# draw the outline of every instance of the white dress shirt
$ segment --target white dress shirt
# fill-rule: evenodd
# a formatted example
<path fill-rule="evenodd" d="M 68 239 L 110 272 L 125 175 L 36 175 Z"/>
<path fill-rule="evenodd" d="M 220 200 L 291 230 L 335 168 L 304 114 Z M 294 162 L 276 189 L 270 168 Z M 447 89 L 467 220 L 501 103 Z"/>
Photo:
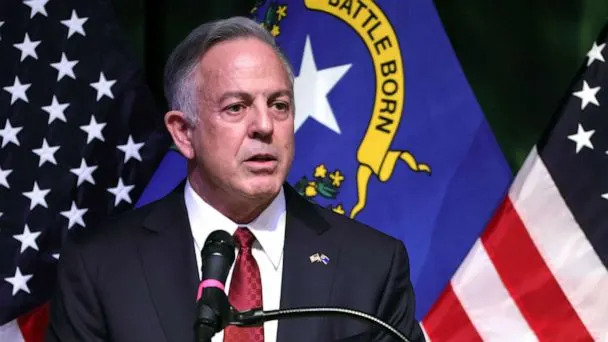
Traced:
<path fill-rule="evenodd" d="M 286 211 L 285 198 L 283 188 L 271 203 L 258 217 L 248 224 L 240 225 L 232 221 L 207 203 L 195 192 L 188 180 L 185 187 L 184 195 L 189 221 L 191 227 L 199 275 L 201 279 L 201 259 L 200 252 L 208 235 L 215 230 L 224 230 L 232 235 L 239 226 L 247 226 L 256 238 L 252 248 L 252 253 L 260 269 L 262 285 L 262 297 L 264 310 L 278 309 L 280 305 L 282 274 L 282 261 L 285 231 Z M 277 335 L 277 321 L 272 321 L 264 324 L 264 342 L 275 342 Z M 223 331 L 214 336 L 210 342 L 223 342 Z M 226 284 L 226 293 L 229 289 L 233 268 L 231 268 Z"/>

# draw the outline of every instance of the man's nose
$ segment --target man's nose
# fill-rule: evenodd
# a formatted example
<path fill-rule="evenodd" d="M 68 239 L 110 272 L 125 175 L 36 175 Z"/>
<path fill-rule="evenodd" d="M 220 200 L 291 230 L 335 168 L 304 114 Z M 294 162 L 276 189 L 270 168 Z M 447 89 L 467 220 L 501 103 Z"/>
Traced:
<path fill-rule="evenodd" d="M 262 106 L 255 106 L 255 107 L 252 113 L 252 118 L 251 118 L 249 135 L 253 138 L 264 138 L 272 136 L 273 131 L 274 127 L 274 121 L 270 109 L 266 105 Z"/>

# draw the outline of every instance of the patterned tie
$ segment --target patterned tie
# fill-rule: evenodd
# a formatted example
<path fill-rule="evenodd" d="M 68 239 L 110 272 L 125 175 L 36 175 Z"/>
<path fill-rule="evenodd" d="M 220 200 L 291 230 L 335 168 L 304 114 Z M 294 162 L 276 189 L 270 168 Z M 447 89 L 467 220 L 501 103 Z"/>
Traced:
<path fill-rule="evenodd" d="M 260 272 L 251 250 L 255 237 L 248 228 L 240 227 L 235 231 L 234 238 L 239 250 L 231 280 L 228 297 L 231 304 L 236 310 L 241 311 L 262 307 L 262 288 Z M 263 326 L 242 328 L 231 326 L 227 326 L 224 331 L 224 342 L 264 342 L 264 333 Z"/>

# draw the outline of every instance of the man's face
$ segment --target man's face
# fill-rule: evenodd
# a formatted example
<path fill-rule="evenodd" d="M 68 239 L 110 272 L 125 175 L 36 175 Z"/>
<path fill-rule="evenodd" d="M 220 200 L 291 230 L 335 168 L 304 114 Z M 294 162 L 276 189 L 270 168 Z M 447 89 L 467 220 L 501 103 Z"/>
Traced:
<path fill-rule="evenodd" d="M 211 193 L 222 193 L 249 198 L 270 199 L 278 193 L 286 177 L 294 156 L 294 111 L 292 90 L 285 67 L 270 46 L 252 37 L 217 43 L 202 58 L 195 73 L 196 93 L 198 97 L 198 122 L 190 131 L 195 161 L 203 187 Z"/>

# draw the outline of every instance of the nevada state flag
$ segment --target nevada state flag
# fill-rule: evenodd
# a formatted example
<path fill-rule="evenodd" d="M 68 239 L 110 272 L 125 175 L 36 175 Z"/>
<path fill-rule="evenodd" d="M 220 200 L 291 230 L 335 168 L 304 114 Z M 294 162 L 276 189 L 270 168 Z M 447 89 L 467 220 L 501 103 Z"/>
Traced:
<path fill-rule="evenodd" d="M 417 295 L 417 318 L 421 320 L 439 296 L 504 197 L 512 175 L 459 65 L 431 0 L 402 1 L 336 0 L 296 0 L 292 1 L 259 1 L 251 13 L 274 35 L 293 67 L 295 76 L 295 103 L 296 155 L 288 181 L 305 197 L 337 212 L 359 220 L 404 241 L 410 257 L 411 277 Z"/>

